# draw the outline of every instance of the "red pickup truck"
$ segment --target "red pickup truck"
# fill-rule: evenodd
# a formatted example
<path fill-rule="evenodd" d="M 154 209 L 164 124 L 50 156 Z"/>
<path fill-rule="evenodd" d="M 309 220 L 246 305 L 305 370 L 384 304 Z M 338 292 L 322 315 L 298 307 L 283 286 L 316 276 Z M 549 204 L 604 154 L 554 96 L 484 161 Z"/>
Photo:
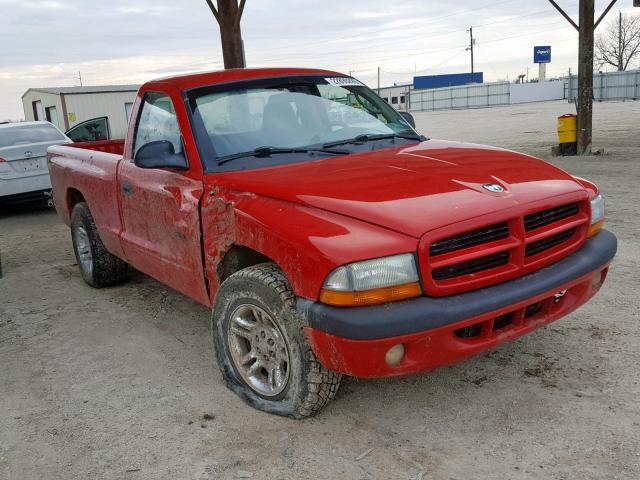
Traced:
<path fill-rule="evenodd" d="M 602 229 L 605 204 L 595 185 L 535 158 L 499 148 L 426 139 L 415 131 L 412 116 L 397 112 L 358 80 L 335 72 L 305 69 L 244 69 L 173 77 L 145 83 L 137 95 L 126 140 L 50 147 L 48 154 L 54 201 L 60 218 L 69 226 L 80 271 L 87 284 L 100 288 L 126 279 L 132 266 L 213 310 L 212 331 L 219 367 L 228 386 L 252 406 L 298 419 L 315 413 L 334 397 L 343 374 L 359 377 L 380 377 L 415 373 L 449 364 L 532 331 L 571 312 L 591 298 L 601 287 L 617 247 L 616 236 Z"/>

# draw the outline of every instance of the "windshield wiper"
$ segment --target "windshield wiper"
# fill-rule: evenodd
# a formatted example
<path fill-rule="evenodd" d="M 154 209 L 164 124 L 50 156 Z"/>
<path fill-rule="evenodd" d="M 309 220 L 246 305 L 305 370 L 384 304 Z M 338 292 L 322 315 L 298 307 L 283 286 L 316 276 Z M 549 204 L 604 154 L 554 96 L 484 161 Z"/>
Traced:
<path fill-rule="evenodd" d="M 390 134 L 365 134 L 359 135 L 351 139 L 344 140 L 325 143 L 323 144 L 323 148 L 327 148 L 340 145 L 364 143 L 372 141 L 395 138 L 400 138 L 410 140 L 422 141 L 426 140 L 426 137 L 416 134 L 409 134 L 394 133 Z"/>
<path fill-rule="evenodd" d="M 350 151 L 342 149 L 331 149 L 324 146 L 317 148 L 295 148 L 273 147 L 269 146 L 259 147 L 251 151 L 243 152 L 218 158 L 218 165 L 222 165 L 230 161 L 241 158 L 252 157 L 266 157 L 275 154 L 298 153 L 324 153 L 336 155 L 342 155 L 351 153 Z"/>

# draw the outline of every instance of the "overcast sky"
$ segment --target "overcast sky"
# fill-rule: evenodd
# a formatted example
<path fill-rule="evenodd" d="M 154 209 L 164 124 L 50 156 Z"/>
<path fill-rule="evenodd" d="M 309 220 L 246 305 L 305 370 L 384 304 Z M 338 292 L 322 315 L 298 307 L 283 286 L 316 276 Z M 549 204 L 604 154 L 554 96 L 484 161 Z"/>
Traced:
<path fill-rule="evenodd" d="M 476 70 L 485 72 L 485 80 L 513 79 L 529 67 L 531 76 L 537 76 L 537 66 L 532 63 L 533 45 L 552 45 L 553 62 L 547 68 L 547 76 L 560 76 L 577 66 L 577 32 L 544 0 L 461 0 L 455 1 L 395 0 L 248 0 L 242 24 L 248 66 L 298 66 L 327 68 L 349 73 L 375 88 L 377 67 L 382 68 L 381 86 L 411 80 L 414 73 L 431 74 L 470 71 L 467 27 L 472 26 L 477 42 L 475 56 Z M 223 68 L 218 27 L 204 0 L 103 0 L 0 0 L 0 120 L 24 117 L 20 97 L 29 87 L 72 86 L 78 84 L 77 72 L 81 71 L 84 85 L 137 83 L 172 73 Z M 573 17 L 577 18 L 578 0 L 558 0 Z M 618 5 L 625 11 L 633 11 L 632 0 L 620 0 Z M 596 1 L 597 15 L 609 1 Z"/>

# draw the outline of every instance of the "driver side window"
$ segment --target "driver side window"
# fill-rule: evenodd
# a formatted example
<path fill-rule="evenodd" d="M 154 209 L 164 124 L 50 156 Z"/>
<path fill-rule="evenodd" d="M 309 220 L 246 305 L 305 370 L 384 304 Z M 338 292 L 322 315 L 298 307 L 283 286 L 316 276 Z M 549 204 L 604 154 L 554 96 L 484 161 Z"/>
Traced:
<path fill-rule="evenodd" d="M 157 141 L 168 141 L 172 143 L 176 153 L 182 153 L 183 151 L 179 125 L 171 99 L 166 94 L 153 92 L 145 95 L 135 134 L 134 145 L 134 158 L 141 147 L 150 142 Z"/>

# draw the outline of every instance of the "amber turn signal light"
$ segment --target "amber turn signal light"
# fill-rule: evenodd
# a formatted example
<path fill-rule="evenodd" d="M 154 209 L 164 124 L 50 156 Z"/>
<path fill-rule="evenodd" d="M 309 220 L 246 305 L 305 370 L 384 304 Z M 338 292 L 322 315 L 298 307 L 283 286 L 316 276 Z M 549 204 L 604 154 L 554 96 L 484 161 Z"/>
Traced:
<path fill-rule="evenodd" d="M 589 227 L 588 236 L 590 238 L 594 236 L 601 231 L 604 225 L 604 219 L 599 221 L 598 221 Z"/>
<path fill-rule="evenodd" d="M 334 291 L 325 289 L 321 290 L 320 301 L 329 305 L 344 307 L 372 305 L 397 301 L 420 296 L 423 294 L 419 282 L 407 284 L 363 291 Z"/>

